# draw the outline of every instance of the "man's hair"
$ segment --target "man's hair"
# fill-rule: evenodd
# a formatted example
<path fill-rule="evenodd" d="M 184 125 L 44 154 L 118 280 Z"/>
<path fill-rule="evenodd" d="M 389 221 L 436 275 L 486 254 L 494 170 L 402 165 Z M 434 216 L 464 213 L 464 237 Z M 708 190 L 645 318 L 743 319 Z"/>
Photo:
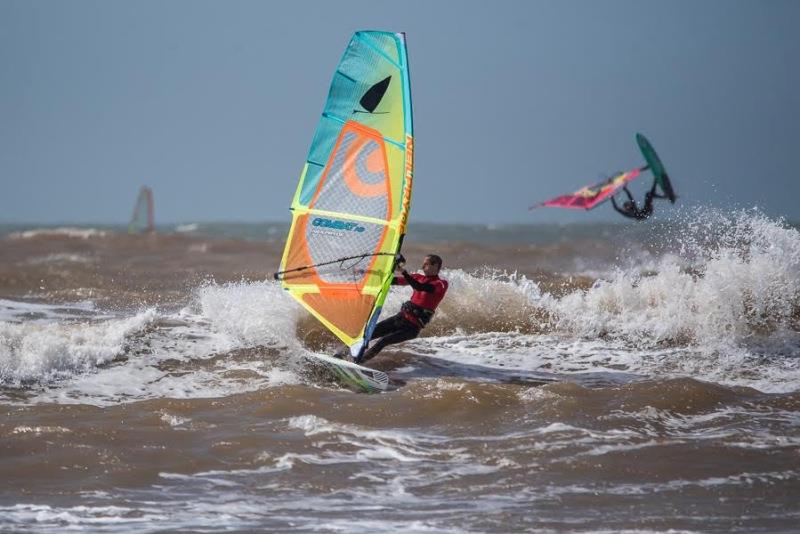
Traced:
<path fill-rule="evenodd" d="M 435 254 L 430 254 L 426 257 L 431 261 L 429 262 L 435 265 L 437 265 L 441 270 L 442 266 L 442 258 L 439 256 Z"/>

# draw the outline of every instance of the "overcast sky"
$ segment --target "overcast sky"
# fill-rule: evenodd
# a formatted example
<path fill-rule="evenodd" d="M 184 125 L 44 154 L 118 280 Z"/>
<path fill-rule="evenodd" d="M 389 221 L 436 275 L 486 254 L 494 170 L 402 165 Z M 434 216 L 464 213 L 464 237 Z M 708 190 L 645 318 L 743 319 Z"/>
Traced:
<path fill-rule="evenodd" d="M 577 189 L 606 174 L 644 164 L 634 139 L 636 131 L 646 134 L 664 161 L 682 204 L 711 203 L 728 207 L 759 207 L 771 216 L 800 220 L 800 67 L 800 2 L 791 0 L 583 1 L 279 1 L 84 1 L 0 0 L 0 222 L 127 223 L 140 185 L 154 189 L 156 223 L 207 221 L 289 221 L 288 208 L 337 63 L 353 32 L 364 28 L 407 32 L 414 109 L 415 175 L 411 221 L 483 223 L 618 220 L 609 205 L 585 213 L 554 209 L 526 210 L 531 203 Z M 658 214 L 665 217 L 674 208 L 659 203 Z M 633 188 L 641 197 L 650 176 Z"/>

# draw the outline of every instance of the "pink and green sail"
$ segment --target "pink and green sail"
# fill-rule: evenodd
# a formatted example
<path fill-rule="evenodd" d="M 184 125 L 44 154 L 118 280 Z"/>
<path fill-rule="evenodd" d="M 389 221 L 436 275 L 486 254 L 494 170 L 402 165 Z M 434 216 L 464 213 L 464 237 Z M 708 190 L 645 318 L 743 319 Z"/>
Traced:
<path fill-rule="evenodd" d="M 556 207 L 588 210 L 593 208 L 607 200 L 616 193 L 617 190 L 625 185 L 639 176 L 643 168 L 638 168 L 630 171 L 619 173 L 601 182 L 592 185 L 586 186 L 573 193 L 559 196 L 532 206 L 531 209 L 538 207 Z"/>
<path fill-rule="evenodd" d="M 559 196 L 549 200 L 533 205 L 530 209 L 541 207 L 554 207 L 589 210 L 597 206 L 615 195 L 618 190 L 640 176 L 643 171 L 650 170 L 653 176 L 654 184 L 660 188 L 662 195 L 674 203 L 677 198 L 663 164 L 651 144 L 643 134 L 637 132 L 636 140 L 647 165 L 625 172 L 620 172 L 601 182 L 586 186 L 572 193 Z"/>

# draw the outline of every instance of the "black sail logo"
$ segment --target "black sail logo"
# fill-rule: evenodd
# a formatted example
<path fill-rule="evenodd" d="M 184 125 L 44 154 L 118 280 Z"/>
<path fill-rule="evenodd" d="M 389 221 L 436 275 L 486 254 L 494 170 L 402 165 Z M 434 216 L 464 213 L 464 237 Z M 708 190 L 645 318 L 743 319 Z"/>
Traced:
<path fill-rule="evenodd" d="M 371 86 L 363 95 L 359 102 L 362 107 L 369 113 L 381 113 L 375 111 L 385 94 L 391 80 L 391 76 L 389 76 Z M 355 114 L 359 112 L 364 113 L 364 111 L 358 110 L 354 110 Z"/>

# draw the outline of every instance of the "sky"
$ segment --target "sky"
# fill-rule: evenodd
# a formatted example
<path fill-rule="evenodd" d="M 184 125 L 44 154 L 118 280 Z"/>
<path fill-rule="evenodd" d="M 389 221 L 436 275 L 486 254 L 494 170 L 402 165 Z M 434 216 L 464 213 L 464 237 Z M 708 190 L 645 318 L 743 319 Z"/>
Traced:
<path fill-rule="evenodd" d="M 661 156 L 679 196 L 676 207 L 659 202 L 656 215 L 666 217 L 679 206 L 712 205 L 729 209 L 757 207 L 771 217 L 800 220 L 798 153 L 800 149 L 800 2 L 776 0 L 437 1 L 433 0 L 242 1 L 167 0 L 0 0 L 0 223 L 127 223 L 142 184 L 154 189 L 156 223 L 289 221 L 288 209 L 337 64 L 354 30 L 400 30 L 407 34 L 415 133 L 415 173 L 411 222 L 490 224 L 620 220 L 608 204 L 587 212 L 546 208 L 528 211 L 530 204 L 580 188 L 609 174 L 645 164 L 634 141 L 636 132 L 645 133 Z M 631 188 L 640 198 L 649 184 L 649 175 Z"/>

